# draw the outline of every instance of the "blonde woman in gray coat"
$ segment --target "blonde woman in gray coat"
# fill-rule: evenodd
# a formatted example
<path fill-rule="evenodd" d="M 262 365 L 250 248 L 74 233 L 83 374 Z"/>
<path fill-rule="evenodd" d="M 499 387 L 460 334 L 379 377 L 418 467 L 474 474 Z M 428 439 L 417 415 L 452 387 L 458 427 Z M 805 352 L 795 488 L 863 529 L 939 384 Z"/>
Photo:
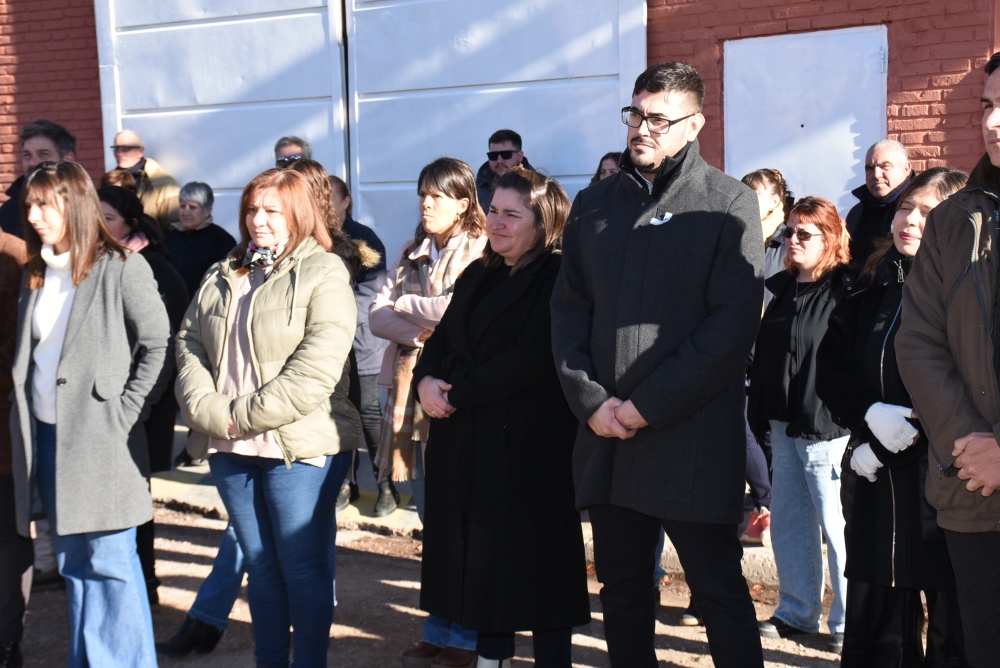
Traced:
<path fill-rule="evenodd" d="M 31 513 L 41 509 L 52 527 L 59 570 L 66 582 L 70 629 L 68 666 L 156 666 L 150 611 L 136 546 L 135 527 L 152 519 L 152 507 L 146 479 L 148 471 L 147 451 L 142 423 L 170 377 L 170 326 L 151 271 L 144 258 L 123 248 L 107 230 L 98 197 L 87 173 L 76 162 L 44 162 L 26 178 L 21 204 L 29 259 L 19 307 L 19 328 L 13 371 L 16 410 L 12 424 L 14 480 L 18 531 L 27 536 Z M 41 508 L 32 504 L 40 496 Z"/>

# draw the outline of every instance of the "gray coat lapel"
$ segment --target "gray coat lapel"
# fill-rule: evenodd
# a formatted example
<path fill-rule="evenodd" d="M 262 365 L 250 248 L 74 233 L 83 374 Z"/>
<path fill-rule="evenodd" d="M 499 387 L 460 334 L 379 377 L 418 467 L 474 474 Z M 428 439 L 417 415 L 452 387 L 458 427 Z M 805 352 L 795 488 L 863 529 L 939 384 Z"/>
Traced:
<path fill-rule="evenodd" d="M 103 283 L 98 274 L 103 272 L 107 265 L 106 258 L 99 256 L 91 270 L 93 280 L 84 280 L 76 289 L 68 320 L 63 346 L 63 350 L 73 349 L 73 343 L 83 324 L 87 319 L 93 301 L 98 289 Z"/>

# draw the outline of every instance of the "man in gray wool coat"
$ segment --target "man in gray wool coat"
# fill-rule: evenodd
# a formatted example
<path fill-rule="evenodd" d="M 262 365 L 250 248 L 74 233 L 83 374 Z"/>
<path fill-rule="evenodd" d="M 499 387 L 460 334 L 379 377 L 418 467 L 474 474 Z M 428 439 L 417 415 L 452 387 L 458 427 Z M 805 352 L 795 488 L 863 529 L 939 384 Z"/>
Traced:
<path fill-rule="evenodd" d="M 565 229 L 562 268 L 552 297 L 553 349 L 563 389 L 580 425 L 573 456 L 577 506 L 590 512 L 610 659 L 614 668 L 650 668 L 656 666 L 654 647 L 655 604 L 650 585 L 660 527 L 669 535 L 685 570 L 694 605 L 704 618 L 713 660 L 719 668 L 764 666 L 753 604 L 740 566 L 742 551 L 736 528 L 742 517 L 745 476 L 744 381 L 746 359 L 756 335 L 763 296 L 763 251 L 759 209 L 754 191 L 703 162 L 696 137 L 703 126 L 704 86 L 696 70 L 683 63 L 665 63 L 648 68 L 636 81 L 631 105 L 622 109 L 622 120 L 628 127 L 628 151 L 621 157 L 620 172 L 578 193 Z"/>

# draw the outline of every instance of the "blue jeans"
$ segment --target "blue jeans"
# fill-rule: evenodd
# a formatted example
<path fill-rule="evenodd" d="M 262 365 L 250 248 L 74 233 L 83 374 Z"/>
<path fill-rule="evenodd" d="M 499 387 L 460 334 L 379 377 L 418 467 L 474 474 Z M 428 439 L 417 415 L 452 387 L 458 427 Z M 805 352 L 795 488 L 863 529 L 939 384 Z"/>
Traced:
<path fill-rule="evenodd" d="M 773 471 L 771 539 L 779 580 L 779 605 L 773 616 L 793 626 L 809 632 L 818 632 L 820 625 L 824 580 L 820 529 L 826 538 L 828 563 L 834 596 L 828 619 L 828 626 L 831 633 L 844 631 L 846 584 L 844 568 L 846 558 L 845 537 L 845 523 L 840 498 L 840 465 L 848 440 L 847 436 L 828 441 L 818 441 L 789 437 L 786 433 L 787 423 L 770 420 Z"/>
<path fill-rule="evenodd" d="M 157 666 L 150 610 L 143 573 L 136 549 L 135 527 L 122 530 L 63 535 L 52 533 L 59 571 L 65 577 L 70 628 L 68 668 L 111 666 L 147 668 Z M 47 517 L 52 525 L 56 526 L 55 501 L 56 425 L 36 422 L 36 482 Z"/>
<path fill-rule="evenodd" d="M 329 568 L 330 534 L 336 529 L 331 520 L 337 493 L 351 463 L 351 451 L 328 457 L 323 468 L 295 462 L 288 468 L 283 461 L 225 453 L 213 454 L 209 460 L 212 474 L 235 531 L 249 577 L 248 595 L 255 641 L 255 658 L 258 663 L 268 666 L 287 666 L 291 639 L 290 627 L 294 628 L 295 667 L 325 666 L 333 613 L 332 575 Z"/>
<path fill-rule="evenodd" d="M 441 648 L 450 647 L 466 650 L 475 650 L 477 645 L 477 633 L 472 630 L 468 630 L 441 617 L 430 615 L 425 619 L 422 641 L 426 642 Z"/>
<path fill-rule="evenodd" d="M 191 617 L 224 630 L 228 628 L 228 619 L 241 587 L 245 568 L 243 553 L 239 546 L 233 526 L 229 523 L 223 532 L 211 572 L 199 588 L 195 601 L 188 613 Z M 333 576 L 334 605 L 336 606 L 336 563 L 335 559 L 336 517 L 334 514 L 329 555 L 330 570 Z"/>
<path fill-rule="evenodd" d="M 659 590 L 662 579 L 666 574 L 665 570 L 662 566 L 662 557 L 665 550 L 665 533 L 661 528 L 657 545 L 655 551 L 655 560 L 653 576 L 653 588 Z"/>
<path fill-rule="evenodd" d="M 195 601 L 188 613 L 191 617 L 224 630 L 228 627 L 228 619 L 241 587 L 245 568 L 243 553 L 239 546 L 232 523 L 228 523 L 222 535 L 217 554 L 210 573 L 199 588 Z"/>

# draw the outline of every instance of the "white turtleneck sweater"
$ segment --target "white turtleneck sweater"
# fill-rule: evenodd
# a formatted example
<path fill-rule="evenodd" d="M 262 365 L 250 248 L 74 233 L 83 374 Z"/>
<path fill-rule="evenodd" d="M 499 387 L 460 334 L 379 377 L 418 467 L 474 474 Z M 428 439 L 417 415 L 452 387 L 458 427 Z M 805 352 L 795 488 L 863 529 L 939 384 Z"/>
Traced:
<path fill-rule="evenodd" d="M 69 251 L 57 256 L 52 246 L 46 244 L 41 247 L 40 255 L 46 264 L 44 284 L 39 290 L 32 315 L 32 337 L 36 342 L 32 356 L 35 365 L 32 375 L 32 407 L 34 417 L 43 423 L 56 424 L 56 386 L 58 367 L 61 356 L 68 320 L 76 289 L 73 284 Z"/>

